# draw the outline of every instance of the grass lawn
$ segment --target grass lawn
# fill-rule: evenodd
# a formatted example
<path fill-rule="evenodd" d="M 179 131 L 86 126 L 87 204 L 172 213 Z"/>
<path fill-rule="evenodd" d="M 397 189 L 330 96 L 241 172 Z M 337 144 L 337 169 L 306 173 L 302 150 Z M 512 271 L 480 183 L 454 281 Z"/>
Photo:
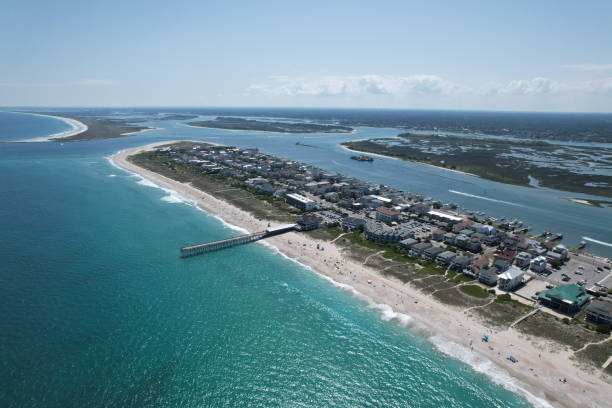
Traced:
<path fill-rule="evenodd" d="M 587 347 L 575 355 L 580 360 L 592 364 L 598 368 L 600 368 L 607 360 L 612 353 L 612 340 L 608 340 L 607 342 L 597 345 L 591 345 Z"/>
<path fill-rule="evenodd" d="M 460 285 L 460 290 L 464 293 L 471 296 L 482 299 L 488 298 L 489 294 L 486 290 L 481 287 L 477 285 L 462 285 L 461 287 Z"/>
<path fill-rule="evenodd" d="M 588 329 L 581 325 L 569 324 L 564 323 L 562 320 L 550 315 L 546 313 L 537 313 L 518 323 L 515 327 L 523 333 L 553 340 L 568 346 L 573 349 L 576 350 L 582 347 L 587 343 L 600 341 L 604 340 L 607 336 Z"/>
<path fill-rule="evenodd" d="M 474 306 L 480 306 L 485 304 L 489 301 L 486 299 L 478 298 L 465 294 L 456 287 L 453 287 L 449 289 L 440 290 L 434 293 L 433 292 L 433 297 L 443 303 L 463 308 L 466 308 Z"/>
<path fill-rule="evenodd" d="M 474 309 L 474 312 L 487 323 L 496 326 L 505 328 L 522 316 L 534 309 L 531 307 L 516 301 L 504 302 L 498 302 L 496 301 L 482 308 Z"/>

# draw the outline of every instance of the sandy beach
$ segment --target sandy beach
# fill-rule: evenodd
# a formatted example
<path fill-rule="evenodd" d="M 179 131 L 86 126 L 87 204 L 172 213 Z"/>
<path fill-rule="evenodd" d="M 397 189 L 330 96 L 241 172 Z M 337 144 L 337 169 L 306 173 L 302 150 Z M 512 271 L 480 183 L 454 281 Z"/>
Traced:
<path fill-rule="evenodd" d="M 19 140 L 19 142 L 39 142 L 60 141 L 60 139 L 80 134 L 88 130 L 88 126 L 79 121 L 74 119 L 51 115 L 41 114 L 36 113 L 16 112 L 12 113 L 18 113 L 37 116 L 43 116 L 50 117 L 64 121 L 72 127 L 73 129 L 62 132 L 56 133 L 51 135 L 38 138 L 29 139 L 23 140 Z"/>
<path fill-rule="evenodd" d="M 421 336 L 428 338 L 441 352 L 468 363 L 476 370 L 489 376 L 492 380 L 510 390 L 523 395 L 535 406 L 575 407 L 580 406 L 609 406 L 609 397 L 612 393 L 612 386 L 599 377 L 599 373 L 591 373 L 580 368 L 570 359 L 573 354 L 564 347 L 543 339 L 533 339 L 512 328 L 503 330 L 492 329 L 467 316 L 464 310 L 439 303 L 410 285 L 384 276 L 375 270 L 345 257 L 341 249 L 332 243 L 315 240 L 302 233 L 293 232 L 266 239 L 265 243 L 272 246 L 285 256 L 308 267 L 343 290 L 348 291 L 363 301 L 367 306 L 380 311 L 383 320 L 392 320 Z M 170 189 L 208 214 L 215 216 L 230 224 L 250 232 L 261 231 L 268 225 L 268 221 L 258 219 L 226 202 L 222 201 L 187 184 L 183 184 L 137 166 L 126 160 L 129 156 L 173 141 L 166 141 L 118 152 L 109 158 L 112 164 L 121 169 L 139 175 L 161 187 Z M 520 361 L 514 364 L 505 358 L 509 354 L 516 356 Z M 489 343 L 481 342 L 481 336 L 485 333 L 489 335 Z M 324 246 L 324 251 L 317 250 L 317 244 Z M 567 377 L 567 383 L 559 382 L 562 377 Z"/>
<path fill-rule="evenodd" d="M 137 131 L 122 133 L 121 132 L 121 136 L 125 136 L 137 134 L 150 131 L 158 130 L 162 130 L 165 128 L 155 128 L 151 127 L 151 128 L 142 129 Z"/>

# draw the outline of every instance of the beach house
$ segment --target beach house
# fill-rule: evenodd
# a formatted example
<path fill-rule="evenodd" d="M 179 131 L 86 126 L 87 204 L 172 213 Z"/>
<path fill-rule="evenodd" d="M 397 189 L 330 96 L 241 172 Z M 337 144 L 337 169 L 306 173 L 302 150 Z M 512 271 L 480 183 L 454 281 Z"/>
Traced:
<path fill-rule="evenodd" d="M 508 291 L 512 291 L 522 283 L 524 275 L 524 273 L 522 270 L 515 268 L 510 268 L 505 272 L 501 273 L 498 277 L 498 286 L 501 290 Z"/>
<path fill-rule="evenodd" d="M 606 324 L 612 327 L 612 301 L 606 300 L 594 299 L 591 303 L 586 310 L 586 319 L 592 322 L 599 324 Z"/>

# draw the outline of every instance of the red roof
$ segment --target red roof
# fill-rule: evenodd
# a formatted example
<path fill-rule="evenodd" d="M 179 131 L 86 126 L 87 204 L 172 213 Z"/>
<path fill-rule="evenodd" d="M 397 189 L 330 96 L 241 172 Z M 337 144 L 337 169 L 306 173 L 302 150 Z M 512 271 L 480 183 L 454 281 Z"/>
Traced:
<path fill-rule="evenodd" d="M 381 206 L 376 209 L 377 213 L 378 212 L 391 216 L 399 215 L 399 213 L 388 208 L 383 206 Z"/>

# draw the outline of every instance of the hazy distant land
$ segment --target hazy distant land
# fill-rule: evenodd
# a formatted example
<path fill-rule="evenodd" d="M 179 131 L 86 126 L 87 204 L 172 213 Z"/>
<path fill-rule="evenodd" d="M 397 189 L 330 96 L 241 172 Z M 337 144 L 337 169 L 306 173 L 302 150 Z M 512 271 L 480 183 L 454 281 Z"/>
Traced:
<path fill-rule="evenodd" d="M 188 122 L 187 124 L 191 126 L 232 130 L 257 131 L 261 131 L 281 133 L 349 133 L 353 131 L 351 127 L 335 125 L 324 125 L 309 123 L 296 123 L 274 122 L 262 121 L 231 117 L 218 117 L 213 120 Z"/>

